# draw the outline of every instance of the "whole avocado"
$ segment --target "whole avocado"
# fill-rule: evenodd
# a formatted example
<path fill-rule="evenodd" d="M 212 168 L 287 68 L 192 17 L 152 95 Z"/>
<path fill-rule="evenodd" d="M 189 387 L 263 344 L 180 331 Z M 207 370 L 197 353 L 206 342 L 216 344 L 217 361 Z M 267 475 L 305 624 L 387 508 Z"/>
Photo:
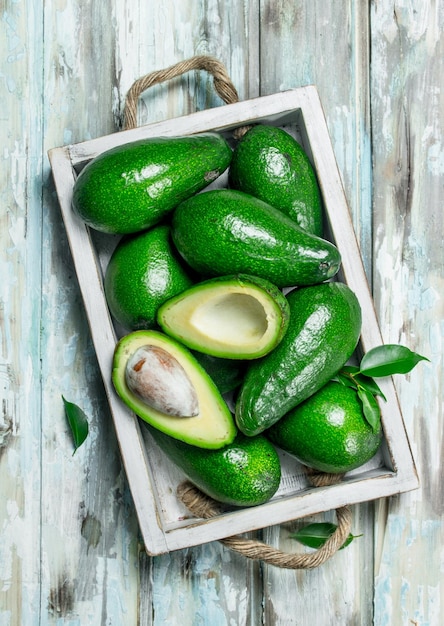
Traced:
<path fill-rule="evenodd" d="M 259 198 L 277 208 L 293 219 L 306 231 L 318 236 L 323 235 L 323 211 L 321 194 L 315 171 L 305 151 L 295 138 L 281 128 L 264 124 L 259 124 L 249 129 L 235 147 L 229 170 L 229 187 L 243 191 Z"/>
<path fill-rule="evenodd" d="M 333 277 L 340 267 L 341 259 L 339 251 L 331 242 L 305 232 L 293 220 L 276 208 L 249 194 L 232 189 L 215 189 L 198 194 L 179 204 L 174 211 L 172 221 L 172 236 L 174 244 L 188 265 L 203 276 L 208 277 L 241 273 L 253 275 L 266 279 L 280 288 L 298 285 L 307 285 L 320 283 Z"/>
<path fill-rule="evenodd" d="M 356 348 L 361 330 L 361 309 L 355 294 L 345 283 L 329 282 L 295 289 L 286 296 L 290 306 L 290 322 L 285 335 L 280 344 L 269 354 L 249 366 L 237 398 L 235 415 L 238 428 L 248 436 L 253 436 L 269 428 L 295 407 L 318 390 L 332 378 L 348 360 Z"/>
<path fill-rule="evenodd" d="M 158 308 L 167 300 L 193 285 L 193 280 L 181 262 L 180 258 L 171 241 L 169 225 L 162 224 L 141 232 L 126 236 L 120 240 L 111 257 L 105 272 L 104 289 L 108 306 L 113 317 L 126 331 L 155 328 Z"/>
<path fill-rule="evenodd" d="M 380 420 L 374 428 L 366 421 L 363 412 L 363 407 L 356 390 L 334 381 L 329 381 L 326 385 L 292 410 L 265 432 L 267 438 L 305 465 L 322 472 L 335 473 L 345 473 L 363 465 L 375 455 L 382 441 L 382 428 Z"/>
<path fill-rule="evenodd" d="M 202 190 L 227 169 L 232 157 L 232 151 L 225 139 L 219 134 L 211 132 L 182 137 L 172 137 L 146 138 L 112 148 L 102 153 L 89 162 L 80 173 L 74 185 L 72 204 L 74 209 L 85 223 L 92 228 L 110 234 L 128 234 L 146 229 L 158 223 L 183 200 Z"/>
<path fill-rule="evenodd" d="M 233 442 L 217 450 L 206 450 L 178 441 L 151 427 L 147 427 L 153 438 L 160 448 L 175 465 L 180 468 L 189 480 L 204 493 L 217 501 L 231 506 L 248 507 L 265 503 L 275 494 L 280 484 L 281 474 L 280 459 L 273 444 L 261 435 L 251 439 L 238 432 Z"/>

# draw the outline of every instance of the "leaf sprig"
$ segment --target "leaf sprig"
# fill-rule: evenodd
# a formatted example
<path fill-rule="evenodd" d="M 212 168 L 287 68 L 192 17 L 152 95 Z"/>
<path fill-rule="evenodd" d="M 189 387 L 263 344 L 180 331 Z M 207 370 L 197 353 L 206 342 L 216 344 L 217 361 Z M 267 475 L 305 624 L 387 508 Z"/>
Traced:
<path fill-rule="evenodd" d="M 86 415 L 80 407 L 73 403 L 66 400 L 63 395 L 62 395 L 66 416 L 72 433 L 74 445 L 74 449 L 73 456 L 76 451 L 84 442 L 88 436 L 89 428 L 88 420 Z"/>
<path fill-rule="evenodd" d="M 429 359 L 415 352 L 404 346 L 396 344 L 385 344 L 369 350 L 362 358 L 359 366 L 344 366 L 333 380 L 356 390 L 363 407 L 363 413 L 366 420 L 375 432 L 379 426 L 380 418 L 380 409 L 376 397 L 380 396 L 386 402 L 385 396 L 373 378 L 409 373 L 421 360 L 429 361 Z"/>

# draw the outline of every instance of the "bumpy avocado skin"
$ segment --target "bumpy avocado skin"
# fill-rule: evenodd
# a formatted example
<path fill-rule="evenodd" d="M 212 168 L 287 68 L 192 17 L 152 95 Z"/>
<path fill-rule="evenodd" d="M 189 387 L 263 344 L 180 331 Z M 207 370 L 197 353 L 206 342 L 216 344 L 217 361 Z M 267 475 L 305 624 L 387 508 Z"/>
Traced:
<path fill-rule="evenodd" d="M 76 180 L 73 191 L 72 207 L 87 225 L 94 229 L 111 234 L 127 234 L 146 229 L 158 223 L 180 202 L 203 189 L 225 171 L 231 161 L 232 151 L 225 139 L 217 133 L 204 133 L 185 137 L 173 137 L 147 138 L 112 148 L 99 155 L 87 164 Z"/>
<path fill-rule="evenodd" d="M 182 261 L 171 242 L 169 225 L 159 225 L 148 230 L 125 237 L 117 245 L 106 268 L 104 286 L 106 299 L 112 316 L 126 331 L 155 328 L 158 308 L 167 300 L 193 285 L 193 279 L 184 267 Z"/>
<path fill-rule="evenodd" d="M 259 276 L 281 287 L 316 284 L 332 278 L 340 268 L 341 258 L 338 250 L 331 242 L 307 233 L 281 211 L 247 193 L 229 189 L 216 189 L 201 193 L 181 203 L 175 209 L 172 220 L 172 237 L 177 249 L 189 266 L 205 277 L 242 273 Z"/>
<path fill-rule="evenodd" d="M 382 441 L 382 429 L 380 421 L 374 429 L 365 419 L 362 406 L 356 391 L 337 382 L 331 381 L 287 414 L 266 432 L 266 437 L 284 450 L 298 459 L 301 463 L 319 471 L 331 473 L 345 473 L 363 465 L 375 455 Z"/>
<path fill-rule="evenodd" d="M 236 421 L 238 428 L 249 437 L 265 431 L 296 406 L 318 390 L 332 378 L 348 360 L 357 346 L 361 329 L 361 310 L 356 294 L 345 284 L 337 281 L 292 290 L 287 296 L 290 307 L 290 323 L 284 338 L 276 348 L 262 359 L 251 364 L 247 371 L 236 402 Z"/>
<path fill-rule="evenodd" d="M 227 505 L 245 507 L 262 504 L 271 499 L 279 487 L 281 475 L 280 459 L 273 445 L 263 435 L 253 438 L 246 437 L 239 432 L 233 442 L 217 450 L 204 450 L 174 439 L 148 426 L 147 427 L 153 438 L 168 458 L 180 468 L 190 481 L 204 493 L 217 501 Z"/>
<path fill-rule="evenodd" d="M 232 392 L 239 387 L 243 379 L 246 366 L 245 361 L 236 360 L 225 358 L 217 357 L 196 351 L 192 351 L 193 355 L 210 377 L 218 388 L 220 393 L 225 394 Z"/>
<path fill-rule="evenodd" d="M 304 149 L 291 135 L 281 128 L 267 125 L 258 125 L 252 127 L 241 139 L 235 148 L 229 170 L 229 183 L 232 188 L 243 191 L 259 198 L 277 208 L 296 221 L 304 230 L 318 236 L 323 235 L 323 211 L 321 194 L 315 171 Z"/>

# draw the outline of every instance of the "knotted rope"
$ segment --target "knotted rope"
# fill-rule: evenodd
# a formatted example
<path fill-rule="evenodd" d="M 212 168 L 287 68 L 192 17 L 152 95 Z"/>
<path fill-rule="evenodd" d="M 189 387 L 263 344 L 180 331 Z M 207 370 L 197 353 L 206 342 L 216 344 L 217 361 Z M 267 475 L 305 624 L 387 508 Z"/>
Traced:
<path fill-rule="evenodd" d="M 259 560 L 281 568 L 294 569 L 309 569 L 317 567 L 333 556 L 345 542 L 350 533 L 352 520 L 351 510 L 347 505 L 336 509 L 337 527 L 335 531 L 320 548 L 311 553 L 294 554 L 284 552 L 258 540 L 250 539 L 237 535 L 218 540 L 224 545 L 250 559 Z M 124 110 L 124 129 L 132 129 L 137 127 L 137 108 L 140 95 L 151 86 L 177 77 L 191 70 L 204 70 L 213 75 L 215 91 L 227 105 L 239 101 L 238 94 L 223 64 L 213 57 L 200 55 L 175 64 L 165 69 L 149 73 L 136 80 L 127 93 Z M 191 483 L 186 481 L 178 485 L 177 494 L 193 515 L 200 518 L 209 519 L 222 513 L 222 505 L 204 494 Z M 318 473 L 306 468 L 306 473 L 312 485 L 318 487 L 336 484 L 342 479 L 342 475 Z M 248 130 L 249 125 L 234 130 L 234 138 L 239 138 Z"/>

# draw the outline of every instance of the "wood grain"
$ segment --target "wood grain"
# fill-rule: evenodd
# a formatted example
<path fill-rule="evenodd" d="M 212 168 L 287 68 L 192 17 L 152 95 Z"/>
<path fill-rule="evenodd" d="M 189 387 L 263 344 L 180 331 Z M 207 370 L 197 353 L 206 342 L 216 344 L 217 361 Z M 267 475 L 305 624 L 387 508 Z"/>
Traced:
<path fill-rule="evenodd" d="M 36 608 L 42 621 L 74 618 L 84 625 L 100 622 L 102 615 L 109 613 L 116 622 L 136 622 L 138 603 L 132 591 L 122 580 L 136 578 L 137 524 L 94 351 L 63 224 L 60 219 L 49 163 L 45 157 L 43 174 L 42 267 L 42 318 L 44 325 L 41 341 L 42 418 L 41 483 L 42 487 L 40 531 L 41 569 L 40 584 L 41 606 Z M 115 123 L 111 103 L 115 82 L 113 16 L 112 5 L 107 3 L 48 2 L 42 14 L 45 46 L 43 150 L 115 131 Z M 69 430 L 60 401 L 61 394 L 82 407 L 90 421 L 90 434 L 84 445 L 73 456 Z"/>
<path fill-rule="evenodd" d="M 441 3 L 393 3 L 377 2 L 372 9 L 372 92 L 374 171 L 374 255 L 375 299 L 386 342 L 402 343 L 429 357 L 431 363 L 418 368 L 409 376 L 399 377 L 396 381 L 418 465 L 422 487 L 420 491 L 381 503 L 376 526 L 376 537 L 380 547 L 375 574 L 375 624 L 399 623 L 438 624 L 442 618 L 443 595 L 442 578 L 443 512 L 442 468 L 443 434 L 442 326 L 444 309 L 442 296 L 443 250 L 442 193 L 444 166 L 442 141 L 444 104 L 439 94 L 442 89 L 442 60 L 444 56 L 444 17 Z"/>

